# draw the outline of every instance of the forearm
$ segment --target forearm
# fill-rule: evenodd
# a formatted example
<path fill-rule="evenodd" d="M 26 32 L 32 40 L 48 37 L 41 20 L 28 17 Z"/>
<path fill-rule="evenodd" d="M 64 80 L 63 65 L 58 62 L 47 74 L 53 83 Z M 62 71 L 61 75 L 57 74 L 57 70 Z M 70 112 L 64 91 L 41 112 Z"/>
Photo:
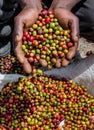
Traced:
<path fill-rule="evenodd" d="M 66 9 L 71 10 L 77 3 L 81 1 L 82 0 L 53 0 L 51 7 L 53 9 L 57 7 L 58 8 L 68 8 Z"/>
<path fill-rule="evenodd" d="M 39 11 L 42 7 L 41 2 L 41 0 L 17 0 L 21 6 L 23 8 L 28 7 L 37 8 Z"/>

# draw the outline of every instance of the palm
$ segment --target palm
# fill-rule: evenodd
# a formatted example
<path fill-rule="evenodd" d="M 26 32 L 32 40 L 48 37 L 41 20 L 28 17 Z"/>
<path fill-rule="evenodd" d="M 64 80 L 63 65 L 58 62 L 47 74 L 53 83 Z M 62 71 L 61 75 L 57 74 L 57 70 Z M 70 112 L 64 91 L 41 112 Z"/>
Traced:
<path fill-rule="evenodd" d="M 15 19 L 14 26 L 13 40 L 14 46 L 14 50 L 16 55 L 18 59 L 23 65 L 24 71 L 25 69 L 27 73 L 29 73 L 33 70 L 32 69 L 30 65 L 24 55 L 24 52 L 22 50 L 22 43 L 23 29 L 26 29 L 32 25 L 36 20 L 38 16 L 38 12 L 36 10 L 29 8 L 24 9 Z"/>
<path fill-rule="evenodd" d="M 69 11 L 65 9 L 59 8 L 58 8 L 54 10 L 54 14 L 56 18 L 57 18 L 64 29 L 70 29 L 71 31 L 71 36 L 74 43 L 74 46 L 69 49 L 69 53 L 67 54 L 66 59 L 62 60 L 64 61 L 63 65 L 66 66 L 70 63 L 70 61 L 74 56 L 76 52 L 78 43 L 79 28 L 79 22 L 77 17 Z M 61 12 L 63 13 L 60 13 Z"/>

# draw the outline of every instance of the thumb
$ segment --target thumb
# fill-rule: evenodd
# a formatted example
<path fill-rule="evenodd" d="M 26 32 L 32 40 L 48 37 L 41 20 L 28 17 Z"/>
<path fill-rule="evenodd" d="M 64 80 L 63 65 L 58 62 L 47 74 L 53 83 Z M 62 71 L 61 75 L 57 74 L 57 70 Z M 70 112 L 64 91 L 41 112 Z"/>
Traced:
<path fill-rule="evenodd" d="M 19 18 L 19 16 L 16 16 L 15 19 L 14 23 L 14 27 L 13 40 L 14 50 L 17 57 L 20 62 L 23 63 L 24 61 L 24 57 L 25 59 L 24 54 L 22 50 L 22 41 L 23 31 L 23 27 L 22 18 Z"/>
<path fill-rule="evenodd" d="M 21 18 L 20 16 L 20 18 L 18 17 L 15 18 L 14 27 L 14 31 L 13 38 L 14 48 L 15 54 L 17 57 L 19 61 L 23 66 L 24 70 L 28 73 L 31 73 L 32 69 L 30 65 L 24 55 L 24 52 L 22 50 L 22 44 L 23 30 L 23 24 L 24 26 L 23 21 Z"/>
<path fill-rule="evenodd" d="M 14 31 L 13 36 L 14 46 L 17 46 L 18 42 L 21 46 L 22 42 L 23 30 L 23 25 L 24 27 L 23 21 L 21 17 L 20 16 L 20 19 L 18 15 L 15 19 L 14 24 Z"/>
<path fill-rule="evenodd" d="M 78 18 L 75 17 L 73 20 L 69 21 L 69 25 L 71 32 L 71 36 L 74 43 L 77 42 L 78 42 L 79 32 L 79 22 Z"/>

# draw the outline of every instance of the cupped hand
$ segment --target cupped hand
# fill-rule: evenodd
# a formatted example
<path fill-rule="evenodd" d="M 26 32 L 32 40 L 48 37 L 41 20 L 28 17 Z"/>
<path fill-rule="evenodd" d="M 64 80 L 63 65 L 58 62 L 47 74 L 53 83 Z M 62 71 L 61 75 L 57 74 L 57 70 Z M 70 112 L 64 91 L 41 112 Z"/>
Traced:
<path fill-rule="evenodd" d="M 24 8 L 15 18 L 14 23 L 14 27 L 13 40 L 14 50 L 15 54 L 20 62 L 23 66 L 24 70 L 28 73 L 31 73 L 32 69 L 31 66 L 25 57 L 24 52 L 22 50 L 22 43 L 23 31 L 24 29 L 28 29 L 37 19 L 39 14 L 40 13 L 37 9 L 28 7 L 29 8 Z"/>
<path fill-rule="evenodd" d="M 71 36 L 74 43 L 74 46 L 70 48 L 68 53 L 65 58 L 66 59 L 63 59 L 62 65 L 65 66 L 67 66 L 70 62 L 71 60 L 75 55 L 77 49 L 78 43 L 79 29 L 79 21 L 77 17 L 70 11 L 64 8 L 54 8 L 56 9 L 52 10 L 56 18 L 57 18 L 64 29 L 70 29 L 71 31 Z"/>

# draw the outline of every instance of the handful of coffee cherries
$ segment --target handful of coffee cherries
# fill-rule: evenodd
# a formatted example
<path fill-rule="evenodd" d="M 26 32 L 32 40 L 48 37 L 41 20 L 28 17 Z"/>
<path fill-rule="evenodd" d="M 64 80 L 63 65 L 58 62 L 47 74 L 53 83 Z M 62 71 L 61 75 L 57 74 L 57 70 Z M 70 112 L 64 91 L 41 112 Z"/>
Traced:
<path fill-rule="evenodd" d="M 56 19 L 51 11 L 43 10 L 42 10 L 38 17 L 37 21 L 26 31 L 23 32 L 23 36 L 22 41 L 23 41 L 22 48 L 25 54 L 25 56 L 28 60 L 28 62 L 32 65 L 41 65 L 43 67 L 47 67 L 49 69 L 53 69 L 51 68 L 55 67 L 59 68 L 63 66 L 62 63 L 64 58 L 69 51 L 69 48 L 73 46 L 74 46 L 74 44 L 71 38 L 70 31 L 71 30 L 64 30 L 59 23 L 57 19 Z"/>

